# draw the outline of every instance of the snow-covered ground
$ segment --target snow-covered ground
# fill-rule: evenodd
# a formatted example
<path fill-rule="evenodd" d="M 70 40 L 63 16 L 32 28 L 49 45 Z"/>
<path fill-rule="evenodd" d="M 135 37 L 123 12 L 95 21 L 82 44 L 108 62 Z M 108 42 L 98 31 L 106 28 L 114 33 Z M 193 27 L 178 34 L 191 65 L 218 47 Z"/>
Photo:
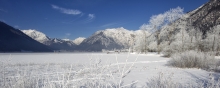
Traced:
<path fill-rule="evenodd" d="M 97 62 L 99 63 L 100 62 L 102 66 L 106 66 L 107 65 L 111 66 L 115 66 L 115 69 L 120 68 L 119 73 L 125 72 L 132 66 L 131 70 L 129 74 L 122 78 L 124 85 L 134 82 L 137 82 L 136 87 L 141 87 L 145 86 L 148 81 L 149 83 L 149 80 L 156 78 L 154 77 L 159 77 L 159 75 L 163 75 L 164 79 L 172 78 L 168 81 L 174 81 L 172 82 L 180 83 L 183 85 L 192 84 L 196 84 L 196 83 L 208 80 L 210 77 L 210 73 L 216 79 L 220 76 L 218 73 L 210 72 L 203 70 L 194 68 L 192 69 L 185 69 L 177 68 L 166 66 L 167 61 L 171 58 L 160 57 L 162 56 L 155 53 L 141 54 L 135 54 L 119 53 L 121 54 L 115 53 L 108 54 L 104 53 L 0 53 L 0 61 L 6 63 L 16 64 L 17 63 L 26 64 L 30 63 L 41 64 L 46 64 L 50 63 L 55 64 L 65 64 L 71 66 L 69 65 L 83 64 L 85 65 Z M 43 71 L 39 71 L 38 74 L 44 74 Z M 14 75 L 9 75 L 12 76 Z"/>

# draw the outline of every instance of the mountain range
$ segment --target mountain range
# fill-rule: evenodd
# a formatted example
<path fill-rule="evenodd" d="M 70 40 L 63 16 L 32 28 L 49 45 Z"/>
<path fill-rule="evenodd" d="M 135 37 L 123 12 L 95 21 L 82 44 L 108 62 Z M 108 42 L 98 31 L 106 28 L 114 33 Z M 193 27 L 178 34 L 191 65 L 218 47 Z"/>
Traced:
<path fill-rule="evenodd" d="M 33 29 L 27 30 L 20 30 L 35 40 L 56 50 L 60 50 L 75 51 L 100 51 L 103 49 L 109 50 L 118 49 L 122 49 L 127 48 L 133 45 L 134 45 L 135 40 L 134 42 L 136 36 L 141 32 L 137 31 L 132 31 L 125 29 L 123 27 L 119 28 L 115 28 L 103 30 L 98 31 L 88 38 L 86 38 L 80 37 L 74 40 L 67 39 L 63 39 L 51 38 L 49 37 L 45 34 L 36 30 L 31 30 Z"/>
<path fill-rule="evenodd" d="M 21 31 L 35 40 L 41 43 L 50 47 L 54 50 L 62 50 L 71 51 L 75 50 L 76 46 L 78 46 L 85 38 L 82 37 L 78 38 L 77 39 L 72 41 L 73 40 L 65 39 L 51 38 L 49 37 L 45 34 L 39 31 L 31 29 L 27 30 L 21 30 Z"/>

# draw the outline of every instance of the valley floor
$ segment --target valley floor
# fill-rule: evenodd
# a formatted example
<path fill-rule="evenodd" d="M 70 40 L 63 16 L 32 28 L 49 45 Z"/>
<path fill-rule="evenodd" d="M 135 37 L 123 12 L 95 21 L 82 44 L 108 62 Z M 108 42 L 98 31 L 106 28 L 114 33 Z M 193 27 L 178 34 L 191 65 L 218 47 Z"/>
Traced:
<path fill-rule="evenodd" d="M 5 74 L 0 76 L 4 78 L 11 77 L 14 79 L 18 80 L 18 76 L 25 76 L 47 75 L 47 79 L 54 82 L 59 82 L 61 79 L 63 83 L 64 82 L 62 78 L 62 73 L 71 73 L 77 74 L 72 71 L 85 68 L 89 68 L 96 65 L 103 66 L 107 66 L 106 68 L 102 69 L 101 73 L 106 74 L 113 74 L 114 77 L 110 79 L 117 83 L 123 82 L 123 86 L 129 85 L 130 83 L 134 83 L 138 87 L 143 87 L 150 84 L 152 80 L 157 79 L 167 80 L 187 86 L 188 84 L 192 85 L 200 83 L 205 82 L 211 79 L 218 80 L 220 73 L 210 72 L 203 70 L 194 68 L 192 69 L 184 68 L 186 69 L 170 67 L 166 65 L 167 61 L 171 58 L 166 58 L 154 53 L 142 54 L 135 54 L 119 53 L 121 54 L 115 53 L 110 54 L 102 53 L 0 53 L 1 70 Z M 8 83 L 4 80 L 1 80 L 0 86 L 6 85 L 16 85 L 12 83 Z M 68 75 L 72 77 L 72 81 L 79 78 L 83 76 L 76 77 L 70 74 Z M 116 66 L 111 69 L 110 73 L 104 70 L 112 66 Z M 115 71 L 119 76 L 115 76 L 112 71 Z M 22 73 L 22 71 L 26 71 L 26 73 Z M 127 75 L 126 71 L 129 71 Z M 51 76 L 55 74 L 57 76 Z M 53 77 L 59 77 L 56 79 Z M 94 72 L 96 74 L 100 74 L 95 72 Z M 82 77 L 85 78 L 85 75 Z"/>

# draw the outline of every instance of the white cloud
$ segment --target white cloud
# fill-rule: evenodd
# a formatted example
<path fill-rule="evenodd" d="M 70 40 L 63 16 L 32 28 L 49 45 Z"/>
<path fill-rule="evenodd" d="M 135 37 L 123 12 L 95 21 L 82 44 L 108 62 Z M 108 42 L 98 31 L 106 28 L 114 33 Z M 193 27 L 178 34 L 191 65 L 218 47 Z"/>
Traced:
<path fill-rule="evenodd" d="M 93 14 L 88 14 L 89 19 L 91 20 L 95 18 L 95 15 Z"/>
<path fill-rule="evenodd" d="M 65 14 L 73 15 L 77 15 L 82 14 L 82 12 L 78 10 L 70 9 L 63 8 L 55 5 L 51 5 L 53 9 L 59 10 L 61 12 Z"/>
<path fill-rule="evenodd" d="M 95 14 L 88 14 L 88 18 L 87 19 L 82 22 L 84 23 L 88 23 L 93 21 L 95 17 Z"/>

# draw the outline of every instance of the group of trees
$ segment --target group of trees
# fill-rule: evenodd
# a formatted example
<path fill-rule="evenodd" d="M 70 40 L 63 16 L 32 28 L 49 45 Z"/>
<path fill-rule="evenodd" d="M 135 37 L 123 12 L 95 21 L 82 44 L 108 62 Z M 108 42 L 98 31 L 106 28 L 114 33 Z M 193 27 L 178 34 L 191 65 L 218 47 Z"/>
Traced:
<path fill-rule="evenodd" d="M 187 18 L 188 14 L 184 14 L 183 9 L 179 7 L 173 9 L 171 9 L 162 14 L 154 15 L 151 17 L 148 24 L 143 24 L 140 28 L 142 31 L 142 35 L 139 35 L 135 44 L 137 52 L 142 52 L 144 53 L 149 52 L 156 52 L 161 53 L 162 51 L 164 55 L 169 56 L 172 54 L 180 52 L 184 52 L 189 50 L 193 50 L 205 52 L 214 52 L 219 55 L 220 47 L 220 35 L 219 37 L 220 31 L 220 25 L 214 27 L 206 30 L 211 30 L 206 33 L 202 32 L 201 30 L 194 27 L 191 22 L 190 19 Z"/>

